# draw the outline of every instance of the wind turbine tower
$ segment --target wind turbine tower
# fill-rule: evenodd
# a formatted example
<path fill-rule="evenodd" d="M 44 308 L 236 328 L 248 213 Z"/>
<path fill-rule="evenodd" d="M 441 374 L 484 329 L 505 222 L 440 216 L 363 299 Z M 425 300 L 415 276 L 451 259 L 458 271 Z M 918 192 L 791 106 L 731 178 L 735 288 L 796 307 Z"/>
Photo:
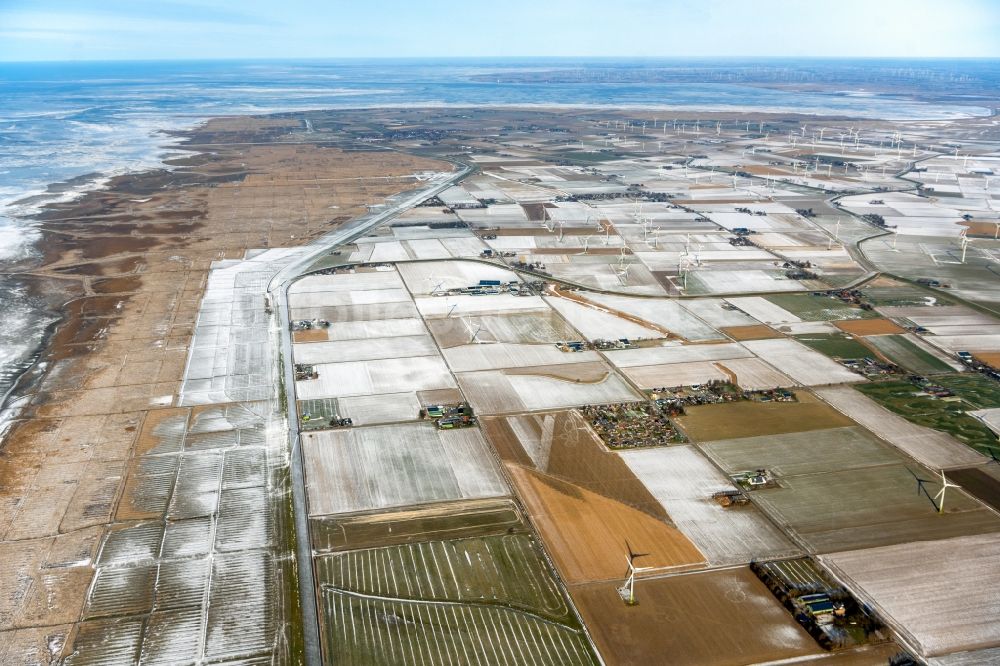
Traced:
<path fill-rule="evenodd" d="M 635 599 L 634 590 L 635 579 L 636 573 L 643 571 L 650 570 L 652 567 L 635 567 L 635 560 L 649 555 L 649 553 L 635 553 L 626 540 L 627 553 L 627 568 L 625 581 L 622 586 L 618 588 L 618 592 L 623 601 L 630 606 L 635 605 L 638 603 Z"/>

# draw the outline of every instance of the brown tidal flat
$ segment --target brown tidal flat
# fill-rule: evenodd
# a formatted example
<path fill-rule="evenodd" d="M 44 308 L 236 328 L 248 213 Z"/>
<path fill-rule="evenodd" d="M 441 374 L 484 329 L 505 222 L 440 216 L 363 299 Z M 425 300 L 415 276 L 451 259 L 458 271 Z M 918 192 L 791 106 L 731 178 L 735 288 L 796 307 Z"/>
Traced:
<path fill-rule="evenodd" d="M 200 613 L 208 613 L 208 626 L 223 605 L 237 603 L 239 595 L 223 596 L 212 587 L 210 611 L 204 593 L 173 598 L 168 587 L 159 588 L 155 602 L 138 593 L 137 601 L 103 607 L 101 581 L 88 600 L 100 557 L 102 581 L 113 587 L 120 576 L 159 570 L 159 583 L 168 583 L 178 561 L 197 566 L 202 560 L 163 561 L 184 535 L 209 532 L 222 506 L 234 505 L 259 488 L 226 489 L 212 472 L 202 476 L 222 488 L 195 496 L 208 513 L 178 503 L 183 483 L 195 478 L 185 473 L 181 447 L 206 444 L 182 444 L 186 425 L 197 422 L 197 410 L 175 408 L 194 325 L 212 261 L 239 258 L 249 249 L 298 245 L 364 212 L 366 204 L 417 185 L 413 173 L 448 169 L 446 164 L 389 151 L 350 151 L 294 141 L 303 124 L 296 118 L 228 118 L 214 120 L 188 134 L 189 156 L 172 161 L 176 168 L 117 177 L 103 190 L 49 209 L 41 218 L 43 260 L 28 272 L 44 289 L 64 292 L 63 319 L 43 355 L 48 370 L 31 386 L 21 387 L 29 402 L 0 445 L 0 662 L 48 662 L 76 652 L 81 660 L 103 655 L 110 646 L 149 656 L 142 634 L 155 641 L 163 612 L 183 615 L 197 638 Z M 274 542 L 215 560 L 212 576 L 223 576 L 236 560 L 252 564 L 287 559 L 287 543 Z M 148 549 L 149 565 L 114 569 L 117 544 L 127 542 Z M 197 658 L 216 659 L 225 656 L 225 646 L 209 634 L 190 646 Z M 260 657 L 289 650 L 287 642 L 263 635 Z M 218 468 L 229 474 L 232 455 L 228 450 L 217 454 Z M 291 619 L 278 616 L 276 627 Z M 114 622 L 114 637 L 105 631 Z"/>

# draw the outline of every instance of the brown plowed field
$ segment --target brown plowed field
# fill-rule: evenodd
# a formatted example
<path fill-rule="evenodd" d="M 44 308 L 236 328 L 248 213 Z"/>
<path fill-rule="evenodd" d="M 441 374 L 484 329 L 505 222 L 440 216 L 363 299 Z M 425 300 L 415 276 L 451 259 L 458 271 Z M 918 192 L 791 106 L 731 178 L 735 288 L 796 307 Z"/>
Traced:
<path fill-rule="evenodd" d="M 1000 473 L 997 468 L 991 466 L 951 470 L 947 472 L 947 478 L 960 485 L 967 493 L 972 495 L 1000 512 Z"/>
<path fill-rule="evenodd" d="M 1000 352 L 974 352 L 974 357 L 981 362 L 996 368 L 1000 368 Z"/>
<path fill-rule="evenodd" d="M 870 335 L 900 334 L 906 331 L 888 319 L 856 319 L 852 320 L 833 321 L 834 325 L 838 328 L 853 335 L 863 336 Z"/>
<path fill-rule="evenodd" d="M 973 220 L 969 221 L 959 220 L 954 223 L 966 227 L 969 235 L 976 236 L 985 236 L 989 238 L 995 238 L 997 231 L 997 226 L 995 222 Z"/>
<path fill-rule="evenodd" d="M 669 516 L 661 505 L 618 455 L 609 451 L 599 440 L 577 411 L 563 411 L 508 417 L 492 417 L 482 420 L 487 434 L 503 460 L 530 467 L 638 509 L 660 520 L 669 521 Z M 519 441 L 518 432 L 525 439 Z M 533 451 L 530 456 L 525 450 Z"/>
<path fill-rule="evenodd" d="M 734 340 L 740 341 L 779 338 L 783 335 L 766 325 L 760 324 L 758 325 L 734 326 L 721 328 L 720 330 Z"/>
<path fill-rule="evenodd" d="M 747 401 L 687 407 L 685 415 L 676 418 L 677 422 L 693 441 L 707 441 L 807 431 L 856 425 L 852 420 L 817 399 L 814 395 L 799 389 L 796 393 L 799 402 L 779 402 L 763 403 Z"/>
<path fill-rule="evenodd" d="M 572 586 L 570 592 L 606 664 L 669 664 L 673 666 L 729 666 L 774 661 L 808 655 L 818 655 L 824 652 L 747 567 L 646 580 L 639 578 L 635 586 L 636 606 L 626 606 L 616 593 L 617 582 Z"/>
<path fill-rule="evenodd" d="M 532 520 L 539 531 L 562 576 L 571 583 L 623 579 L 626 566 L 626 539 L 636 552 L 650 553 L 639 563 L 645 567 L 683 570 L 704 567 L 705 559 L 695 546 L 677 529 L 638 510 L 559 479 L 513 464 L 507 464 L 507 470 Z"/>
<path fill-rule="evenodd" d="M 297 343 L 320 342 L 327 341 L 329 338 L 327 329 L 308 329 L 306 330 L 297 330 L 292 333 L 293 342 Z"/>

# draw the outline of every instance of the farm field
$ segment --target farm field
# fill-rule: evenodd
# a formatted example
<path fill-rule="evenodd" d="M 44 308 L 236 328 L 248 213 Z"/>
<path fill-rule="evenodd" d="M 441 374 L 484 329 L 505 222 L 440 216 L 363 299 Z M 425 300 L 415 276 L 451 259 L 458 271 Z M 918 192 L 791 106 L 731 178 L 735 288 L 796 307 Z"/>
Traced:
<path fill-rule="evenodd" d="M 927 289 L 901 282 L 894 281 L 884 278 L 879 278 L 861 288 L 862 294 L 874 305 L 878 307 L 889 306 L 924 306 L 936 300 L 939 304 L 944 300 L 939 291 L 932 294 Z"/>
<path fill-rule="evenodd" d="M 723 362 L 699 361 L 626 367 L 621 372 L 634 384 L 640 388 L 647 390 L 662 387 L 673 387 L 688 386 L 707 383 L 714 380 L 719 381 L 728 381 L 731 377 L 721 368 L 717 366 Z"/>
<path fill-rule="evenodd" d="M 446 540 L 427 541 L 369 549 L 358 549 L 317 557 L 317 577 L 320 585 L 360 595 L 409 600 L 497 603 L 531 613 L 555 622 L 566 621 L 572 616 L 555 580 L 547 572 L 537 545 L 527 533 Z M 434 566 L 424 567 L 432 561 Z"/>
<path fill-rule="evenodd" d="M 725 301 L 720 298 L 699 298 L 690 300 L 684 300 L 679 302 L 682 307 L 694 314 L 711 326 L 719 328 L 724 327 L 738 327 L 758 325 L 758 321 L 742 312 L 724 308 Z"/>
<path fill-rule="evenodd" d="M 674 301 L 667 299 L 640 298 L 606 294 L 594 293 L 585 295 L 587 300 L 617 313 L 621 312 L 642 322 L 649 322 L 686 340 L 697 341 L 720 340 L 721 336 L 716 330 Z"/>
<path fill-rule="evenodd" d="M 377 271 L 369 269 L 363 269 L 355 272 L 340 272 L 333 274 L 308 275 L 294 282 L 289 288 L 289 295 L 326 292 L 339 293 L 358 291 L 403 288 L 404 285 L 397 271 Z"/>
<path fill-rule="evenodd" d="M 314 516 L 439 501 L 500 496 L 507 495 L 506 486 L 478 429 L 474 428 L 440 431 L 427 422 L 409 425 L 378 426 L 313 432 L 302 435 L 307 474 L 306 482 L 310 514 Z"/>
<path fill-rule="evenodd" d="M 949 494 L 945 515 L 940 516 L 926 495 L 918 493 L 914 473 L 931 482 L 925 486 L 932 497 L 940 486 L 931 472 L 907 462 L 860 427 L 841 429 L 775 437 L 757 437 L 710 443 L 703 446 L 708 454 L 731 473 L 763 467 L 780 479 L 781 488 L 755 491 L 754 500 L 781 524 L 787 525 L 815 549 L 822 551 L 899 543 L 914 539 L 952 536 L 1000 529 L 1000 519 L 963 495 Z M 821 498 L 837 496 L 837 502 L 826 502 Z"/>
<path fill-rule="evenodd" d="M 974 354 L 976 359 L 994 368 L 1000 368 L 1000 352 L 982 352 Z"/>
<path fill-rule="evenodd" d="M 319 375 L 317 379 L 300 380 L 295 383 L 296 395 L 302 400 L 311 399 L 419 391 L 455 387 L 454 380 L 443 359 L 437 355 L 396 359 L 392 358 L 319 364 L 314 367 Z"/>
<path fill-rule="evenodd" d="M 981 463 L 985 459 L 973 450 L 947 434 L 915 424 L 892 412 L 854 388 L 842 387 L 822 387 L 815 390 L 816 394 L 829 404 L 895 447 L 932 469 L 948 468 Z"/>
<path fill-rule="evenodd" d="M 908 381 L 881 381 L 860 386 L 856 389 L 879 404 L 917 425 L 937 430 L 952 436 L 957 440 L 979 450 L 985 450 L 994 445 L 997 437 L 984 423 L 964 413 L 969 407 L 961 402 L 947 401 L 925 395 L 914 395 L 920 390 Z"/>
<path fill-rule="evenodd" d="M 713 270 L 691 271 L 688 276 L 688 287 L 684 293 L 692 295 L 715 295 L 735 293 L 778 291 L 797 291 L 803 288 L 803 283 L 785 278 L 784 271 L 743 269 L 745 270 Z"/>
<path fill-rule="evenodd" d="M 863 319 L 874 318 L 878 316 L 875 312 L 857 307 L 828 296 L 817 296 L 810 294 L 777 294 L 764 297 L 769 301 L 805 321 L 832 321 L 850 319 Z"/>
<path fill-rule="evenodd" d="M 820 333 L 794 336 L 796 341 L 816 351 L 832 358 L 851 359 L 857 359 L 876 356 L 872 350 L 854 338 L 844 333 Z"/>
<path fill-rule="evenodd" d="M 886 666 L 891 658 L 904 654 L 904 650 L 894 643 L 890 642 L 884 644 L 834 652 L 825 654 L 820 661 L 823 666 Z M 785 662 L 789 666 L 814 666 L 816 662 L 815 658 L 805 657 Z M 935 666 L 946 666 L 943 664 L 935 664 Z M 949 666 L 961 666 L 958 664 L 952 664 Z M 972 663 L 967 666 L 974 666 Z"/>
<path fill-rule="evenodd" d="M 446 290 L 454 288 L 463 288 L 479 284 L 480 280 L 498 280 L 505 283 L 521 281 L 515 273 L 507 269 L 478 262 L 466 261 L 430 261 L 415 263 L 402 263 L 398 265 L 398 271 L 410 292 L 416 295 L 426 295 L 438 290 Z"/>
<path fill-rule="evenodd" d="M 1000 557 L 1000 534 L 965 536 L 941 541 L 924 541 L 861 551 L 841 552 L 820 559 L 863 591 L 862 598 L 886 615 L 919 650 L 924 657 L 956 652 L 1000 647 L 1000 606 L 996 598 L 998 575 L 995 563 Z"/>
<path fill-rule="evenodd" d="M 664 507 L 677 527 L 695 543 L 712 565 L 746 564 L 752 560 L 798 555 L 798 550 L 754 505 L 724 508 L 712 498 L 712 493 L 734 489 L 732 481 L 721 473 L 699 452 L 691 445 L 623 452 L 621 457 L 633 472 Z"/>
<path fill-rule="evenodd" d="M 386 338 L 400 336 L 418 336 L 425 335 L 427 331 L 420 319 L 416 317 L 396 319 L 381 319 L 339 322 L 337 325 L 324 328 L 314 328 L 294 331 L 292 335 L 295 344 L 331 341 L 332 342 L 376 338 Z"/>
<path fill-rule="evenodd" d="M 784 660 L 807 655 L 819 655 L 825 653 L 798 624 L 748 568 L 740 568 L 637 581 L 635 589 L 638 605 L 629 607 L 622 603 L 615 590 L 617 582 L 571 586 L 570 592 L 602 656 L 608 664 L 645 664 L 668 663 L 679 666 L 702 666 L 706 664 L 729 666 Z"/>
<path fill-rule="evenodd" d="M 754 325 L 732 326 L 720 328 L 722 332 L 734 340 L 738 341 L 780 338 L 782 335 L 769 326 L 764 324 L 758 324 Z"/>
<path fill-rule="evenodd" d="M 592 362 L 461 373 L 457 375 L 459 384 L 476 412 L 482 415 L 564 408 L 582 405 L 632 401 L 639 399 L 626 384 L 602 362 Z"/>
<path fill-rule="evenodd" d="M 863 378 L 828 358 L 790 339 L 764 340 L 748 341 L 743 344 L 755 354 L 778 370 L 800 383 L 807 386 L 859 382 L 863 382 Z"/>
<path fill-rule="evenodd" d="M 468 344 L 444 350 L 443 356 L 454 373 L 520 367 L 539 366 L 594 362 L 600 363 L 601 356 L 595 351 L 564 352 L 552 344 L 524 344 L 497 343 L 493 344 Z"/>
<path fill-rule="evenodd" d="M 413 302 L 408 299 L 403 301 L 384 303 L 355 304 L 340 306 L 326 305 L 291 309 L 290 315 L 292 320 L 301 320 L 324 319 L 335 325 L 351 322 L 361 322 L 398 319 L 408 319 L 419 318 L 419 314 Z"/>
<path fill-rule="evenodd" d="M 989 466 L 950 470 L 946 475 L 949 480 L 959 484 L 966 492 L 1000 512 L 1000 474 L 996 465 Z"/>
<path fill-rule="evenodd" d="M 642 565 L 664 570 L 685 570 L 705 566 L 705 559 L 691 541 L 673 526 L 642 511 L 554 477 L 508 462 L 507 471 L 519 495 L 563 578 L 572 583 L 621 578 L 627 539 L 635 551 L 649 553 Z"/>
<path fill-rule="evenodd" d="M 532 311 L 543 311 L 548 309 L 544 301 L 539 296 L 516 296 L 505 293 L 485 296 L 463 294 L 443 296 L 419 296 L 414 300 L 417 310 L 427 319 L 439 317 L 460 317 L 478 315 L 491 315 Z"/>
<path fill-rule="evenodd" d="M 951 390 L 963 400 L 977 409 L 984 409 L 1000 407 L 1000 384 L 980 374 L 971 372 L 963 373 L 947 374 L 933 377 L 933 381 Z"/>
<path fill-rule="evenodd" d="M 793 387 L 797 384 L 792 379 L 758 358 L 742 358 L 714 362 L 716 366 L 732 379 L 734 378 L 737 385 L 744 390 L 767 390 L 782 387 L 782 388 Z"/>
<path fill-rule="evenodd" d="M 657 339 L 666 337 L 663 332 L 651 327 L 617 316 L 613 313 L 562 297 L 546 296 L 545 301 L 588 340 L 625 338 L 634 339 Z"/>
<path fill-rule="evenodd" d="M 830 552 L 905 543 L 912 541 L 1000 531 L 1000 518 L 977 502 L 958 492 L 949 493 L 944 514 L 939 514 L 933 502 L 918 489 L 914 473 L 930 481 L 924 485 L 932 497 L 940 486 L 929 471 L 915 466 L 898 463 L 799 475 L 779 476 L 781 487 L 753 491 L 754 502 L 780 524 L 785 525 L 816 552 Z"/>
<path fill-rule="evenodd" d="M 509 499 L 485 499 L 448 502 L 389 510 L 315 517 L 310 520 L 313 549 L 318 553 L 425 541 L 433 539 L 473 537 L 504 533 L 519 533 L 527 530 L 513 501 Z"/>
<path fill-rule="evenodd" d="M 315 291 L 289 295 L 289 307 L 294 311 L 304 311 L 312 308 L 335 307 L 357 305 L 371 305 L 388 304 L 411 301 L 409 294 L 404 288 L 392 288 L 388 289 L 373 289 L 358 291 Z"/>
<path fill-rule="evenodd" d="M 847 333 L 859 336 L 872 336 L 898 334 L 902 334 L 904 330 L 892 321 L 882 318 L 876 318 L 874 319 L 859 319 L 841 320 L 834 322 L 834 326 Z"/>
<path fill-rule="evenodd" d="M 580 335 L 553 310 L 528 313 L 518 313 L 494 315 L 475 315 L 428 320 L 427 325 L 440 346 L 445 349 L 462 345 L 469 344 L 473 337 L 478 341 L 485 343 L 493 342 L 523 344 L 539 344 L 580 339 Z"/>
<path fill-rule="evenodd" d="M 612 350 L 604 353 L 608 359 L 619 368 L 650 365 L 702 361 L 725 360 L 735 358 L 748 358 L 753 355 L 743 345 L 736 343 L 724 343 L 722 344 L 705 344 L 693 345 L 665 344 L 661 346 L 643 347 L 621 350 Z"/>
<path fill-rule="evenodd" d="M 341 416 L 351 418 L 354 426 L 359 426 L 417 420 L 421 406 L 415 392 L 406 392 L 344 397 L 337 400 Z"/>
<path fill-rule="evenodd" d="M 901 457 L 862 427 L 852 426 L 820 430 L 723 440 L 704 443 L 699 447 L 729 473 L 748 471 L 763 467 L 781 477 L 825 472 L 831 470 L 852 469 L 898 463 Z"/>
<path fill-rule="evenodd" d="M 317 579 L 321 590 L 323 643 L 328 660 L 336 664 L 430 663 L 494 663 L 502 662 L 549 664 L 590 664 L 597 663 L 586 638 L 532 539 L 526 535 L 499 536 L 410 544 L 327 555 L 317 559 Z"/>
<path fill-rule="evenodd" d="M 657 500 L 637 477 L 621 457 L 607 449 L 576 409 L 555 412 L 505 417 L 488 417 L 482 420 L 488 437 L 503 460 L 529 467 L 642 511 L 657 519 L 669 521 L 668 514 Z"/>
<path fill-rule="evenodd" d="M 427 334 L 412 336 L 397 336 L 382 338 L 374 337 L 351 340 L 318 342 L 294 346 L 294 359 L 296 363 L 314 364 L 334 363 L 342 361 L 360 361 L 380 359 L 390 359 L 434 355 L 437 351 L 433 339 Z"/>
<path fill-rule="evenodd" d="M 920 347 L 903 335 L 879 335 L 866 338 L 866 342 L 871 345 L 892 362 L 914 373 L 922 375 L 928 375 L 953 372 L 952 368 L 948 365 Z"/>
<path fill-rule="evenodd" d="M 728 302 L 751 317 L 765 324 L 775 325 L 802 322 L 801 318 L 771 300 L 761 296 L 749 296 L 743 297 L 727 298 Z"/>
<path fill-rule="evenodd" d="M 685 415 L 677 417 L 676 421 L 693 441 L 702 442 L 715 440 L 808 431 L 855 425 L 850 419 L 830 407 L 805 390 L 797 390 L 797 402 L 779 402 L 763 403 L 747 401 L 687 407 Z"/>

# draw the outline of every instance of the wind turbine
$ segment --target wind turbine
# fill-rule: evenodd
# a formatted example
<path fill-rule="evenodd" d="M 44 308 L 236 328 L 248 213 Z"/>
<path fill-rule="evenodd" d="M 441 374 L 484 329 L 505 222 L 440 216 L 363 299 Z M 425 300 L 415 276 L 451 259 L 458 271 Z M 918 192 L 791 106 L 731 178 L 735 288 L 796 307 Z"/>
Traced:
<path fill-rule="evenodd" d="M 652 567 L 635 567 L 634 561 L 642 557 L 647 557 L 650 553 L 637 553 L 633 551 L 629 543 L 626 540 L 627 556 L 627 568 L 625 581 L 622 586 L 618 588 L 618 593 L 627 605 L 636 605 L 634 593 L 634 586 L 636 573 L 652 569 Z"/>
<path fill-rule="evenodd" d="M 943 470 L 940 471 L 941 477 L 941 488 L 935 497 L 936 503 L 939 513 L 943 513 L 944 509 L 944 501 L 947 488 L 959 488 L 961 487 L 948 481 Z"/>

